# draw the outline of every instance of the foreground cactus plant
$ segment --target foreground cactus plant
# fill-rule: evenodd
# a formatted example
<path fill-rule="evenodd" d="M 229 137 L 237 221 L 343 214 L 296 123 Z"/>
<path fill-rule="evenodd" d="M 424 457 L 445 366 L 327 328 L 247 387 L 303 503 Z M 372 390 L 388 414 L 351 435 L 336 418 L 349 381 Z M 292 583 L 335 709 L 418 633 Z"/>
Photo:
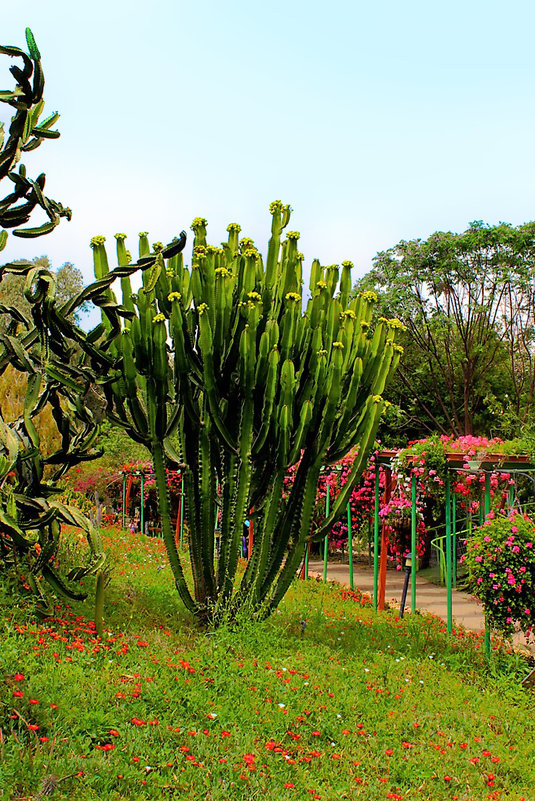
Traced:
<path fill-rule="evenodd" d="M 14 419 L 5 419 L 0 410 L 0 575 L 15 576 L 38 597 L 38 607 L 43 614 L 51 614 L 54 606 L 42 579 L 57 593 L 79 601 L 87 596 L 79 586 L 80 579 L 92 574 L 96 577 L 95 616 L 97 631 L 102 634 L 102 611 L 105 576 L 105 558 L 97 533 L 87 518 L 76 509 L 60 502 L 58 483 L 67 470 L 85 460 L 98 457 L 102 453 L 95 447 L 99 429 L 84 399 L 89 382 L 82 365 L 78 367 L 73 349 L 67 348 L 59 328 L 52 340 L 45 323 L 59 317 L 54 305 L 55 281 L 49 272 L 31 264 L 19 263 L 15 265 L 4 265 L 0 273 L 27 273 L 26 296 L 32 304 L 34 320 L 29 319 L 17 308 L 0 305 L 0 315 L 6 322 L 0 333 L 0 375 L 9 367 L 25 376 L 26 388 L 22 413 Z M 86 565 L 74 568 L 63 578 L 55 563 L 60 543 L 61 527 L 63 523 L 79 528 L 86 534 L 90 555 Z M 38 416 L 46 408 L 50 409 L 60 441 L 54 453 L 46 453 L 39 433 Z M 78 359 L 86 360 L 78 350 Z"/>
<path fill-rule="evenodd" d="M 350 301 L 351 262 L 323 267 L 316 261 L 312 264 L 309 301 L 302 312 L 302 256 L 298 250 L 298 234 L 290 230 L 282 242 L 290 217 L 290 208 L 277 201 L 271 205 L 272 225 L 265 266 L 251 239 L 239 239 L 240 225 L 228 225 L 228 239 L 220 248 L 207 244 L 205 219 L 193 221 L 194 240 L 191 268 L 184 266 L 182 255 L 185 237 L 165 249 L 157 243 L 151 252 L 146 233 L 140 234 L 138 266 L 143 268 L 143 286 L 134 294 L 127 274 L 122 279 L 122 309 L 119 330 L 113 335 L 106 310 L 118 307 L 110 288 L 99 301 L 103 311 L 103 327 L 118 369 L 104 383 L 111 418 L 151 451 L 158 492 L 162 531 L 177 589 L 185 605 L 204 622 L 218 622 L 245 609 L 248 616 L 264 617 L 278 605 L 295 575 L 309 539 L 317 481 L 322 466 L 336 461 L 356 445 L 359 449 L 350 477 L 316 538 L 320 538 L 340 516 L 372 446 L 383 407 L 382 393 L 398 362 L 401 349 L 395 342 L 398 321 L 381 320 L 371 336 L 370 325 L 375 294 L 367 292 Z M 186 465 L 184 480 L 193 586 L 187 584 L 172 525 L 165 470 L 178 462 Z M 254 510 L 254 547 L 245 570 L 238 579 L 238 563 L 244 524 Z M 103 237 L 92 240 L 97 281 L 110 276 Z M 116 235 L 119 271 L 130 263 L 123 234 Z M 287 469 L 299 463 L 289 498 L 283 502 L 283 482 Z M 219 511 L 220 547 L 217 553 L 215 538 L 216 507 Z"/>

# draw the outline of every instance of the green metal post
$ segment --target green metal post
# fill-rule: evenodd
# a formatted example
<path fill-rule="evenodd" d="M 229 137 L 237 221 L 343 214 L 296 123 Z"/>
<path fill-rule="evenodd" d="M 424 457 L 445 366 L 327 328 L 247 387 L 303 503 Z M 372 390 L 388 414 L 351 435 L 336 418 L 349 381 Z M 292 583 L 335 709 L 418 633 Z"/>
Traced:
<path fill-rule="evenodd" d="M 140 516 L 140 527 L 141 531 L 140 533 L 144 534 L 144 475 L 145 474 L 141 473 L 141 493 Z"/>
<path fill-rule="evenodd" d="M 456 495 L 454 491 L 451 498 L 452 518 L 452 560 L 453 574 L 452 579 L 453 587 L 456 587 L 457 559 L 456 527 Z"/>
<path fill-rule="evenodd" d="M 514 506 L 516 483 L 510 486 L 508 496 L 508 512 L 510 512 Z"/>
<path fill-rule="evenodd" d="M 371 545 L 372 545 L 371 522 L 371 518 L 368 516 L 367 527 L 368 552 L 368 566 L 371 566 L 372 562 L 372 554 L 371 556 L 372 549 Z"/>
<path fill-rule="evenodd" d="M 486 517 L 490 511 L 491 507 L 490 484 L 490 474 L 487 470 L 485 473 L 485 488 L 484 511 Z M 485 652 L 488 658 L 490 656 L 491 650 L 490 627 L 486 618 L 485 619 L 485 631 L 484 638 Z"/>
<path fill-rule="evenodd" d="M 122 475 L 122 529 L 125 530 L 126 520 L 126 511 L 125 507 L 126 503 L 126 475 L 124 472 Z"/>
<path fill-rule="evenodd" d="M 350 589 L 353 590 L 354 588 L 353 565 L 353 550 L 352 527 L 352 522 L 351 507 L 349 502 L 347 505 L 348 537 L 348 547 L 349 569 L 349 573 Z"/>
<path fill-rule="evenodd" d="M 449 471 L 446 474 L 446 484 L 445 488 L 446 498 L 446 506 L 445 510 L 446 516 L 446 564 L 447 586 L 447 627 L 448 633 L 452 634 L 452 558 L 451 535 L 451 499 L 450 476 Z"/>
<path fill-rule="evenodd" d="M 328 546 L 328 532 L 324 539 L 324 551 L 323 556 L 324 560 L 323 573 L 323 581 L 326 582 L 327 580 L 327 568 Z M 326 517 L 330 516 L 329 515 L 330 509 L 330 487 L 327 483 L 326 500 Z"/>
<path fill-rule="evenodd" d="M 416 560 L 417 558 L 416 549 L 416 477 L 413 473 L 411 480 L 411 610 L 413 614 L 416 612 Z"/>
<path fill-rule="evenodd" d="M 484 509 L 484 513 L 485 517 L 490 512 L 491 508 L 490 482 L 490 473 L 485 471 L 485 486 Z"/>
<path fill-rule="evenodd" d="M 374 590 L 373 592 L 374 608 L 377 612 L 378 604 L 378 590 L 379 544 L 379 498 L 380 478 L 379 465 L 376 463 L 375 472 L 375 485 L 374 508 L 374 553 L 373 557 L 374 563 Z"/>
<path fill-rule="evenodd" d="M 305 551 L 305 579 L 308 579 L 309 575 L 309 570 L 308 566 L 309 560 L 309 556 L 310 544 L 307 544 Z"/>

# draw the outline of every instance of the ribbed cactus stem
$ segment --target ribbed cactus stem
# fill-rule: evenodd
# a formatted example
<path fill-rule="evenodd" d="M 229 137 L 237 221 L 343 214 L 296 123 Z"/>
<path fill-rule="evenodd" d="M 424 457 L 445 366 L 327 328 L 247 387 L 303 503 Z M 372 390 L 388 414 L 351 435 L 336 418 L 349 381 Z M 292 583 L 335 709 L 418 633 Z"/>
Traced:
<path fill-rule="evenodd" d="M 151 449 L 158 501 L 158 507 L 161 519 L 162 535 L 166 549 L 171 569 L 179 595 L 187 609 L 193 613 L 197 613 L 197 605 L 190 593 L 185 579 L 181 562 L 175 542 L 174 530 L 171 521 L 170 513 L 169 492 L 167 484 L 166 465 L 165 457 L 161 443 L 153 441 Z"/>

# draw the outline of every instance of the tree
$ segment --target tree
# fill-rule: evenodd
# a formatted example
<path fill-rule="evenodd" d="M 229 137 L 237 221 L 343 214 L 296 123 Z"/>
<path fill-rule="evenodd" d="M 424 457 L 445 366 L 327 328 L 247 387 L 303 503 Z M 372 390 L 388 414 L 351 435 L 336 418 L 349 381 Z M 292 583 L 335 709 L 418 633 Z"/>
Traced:
<path fill-rule="evenodd" d="M 506 406 L 513 408 L 518 427 L 529 418 L 535 390 L 534 352 L 535 252 L 535 222 L 516 227 L 501 223 L 495 227 L 474 221 L 463 234 L 437 232 L 426 240 L 403 241 L 376 256 L 373 270 L 357 283 L 355 291 L 372 288 L 379 293 L 378 314 L 396 315 L 407 327 L 401 339 L 405 353 L 389 398 L 398 403 L 408 416 L 411 433 L 418 435 L 433 430 L 448 434 L 501 433 L 500 422 L 489 410 Z"/>

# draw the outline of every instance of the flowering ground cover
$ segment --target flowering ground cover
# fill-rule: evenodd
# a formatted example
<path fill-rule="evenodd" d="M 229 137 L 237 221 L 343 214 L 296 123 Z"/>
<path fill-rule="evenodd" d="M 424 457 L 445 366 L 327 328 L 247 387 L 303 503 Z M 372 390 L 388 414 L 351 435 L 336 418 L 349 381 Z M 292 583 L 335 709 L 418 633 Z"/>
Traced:
<path fill-rule="evenodd" d="M 535 798 L 535 695 L 519 685 L 528 668 L 519 658 L 495 649 L 490 665 L 485 660 L 480 637 L 459 630 L 448 640 L 442 620 L 416 615 L 399 622 L 394 611 L 375 616 L 367 596 L 317 582 L 296 582 L 275 616 L 263 623 L 205 633 L 180 610 L 161 542 L 112 530 L 105 539 L 114 566 L 107 598 L 105 637 L 96 638 L 89 606 L 57 607 L 55 618 L 39 621 L 5 589 L 0 589 L 3 640 L 0 658 L 0 799 L 27 799 L 51 795 L 55 799 L 211 799 L 218 801 L 241 799 L 441 799 L 468 801 Z"/>

